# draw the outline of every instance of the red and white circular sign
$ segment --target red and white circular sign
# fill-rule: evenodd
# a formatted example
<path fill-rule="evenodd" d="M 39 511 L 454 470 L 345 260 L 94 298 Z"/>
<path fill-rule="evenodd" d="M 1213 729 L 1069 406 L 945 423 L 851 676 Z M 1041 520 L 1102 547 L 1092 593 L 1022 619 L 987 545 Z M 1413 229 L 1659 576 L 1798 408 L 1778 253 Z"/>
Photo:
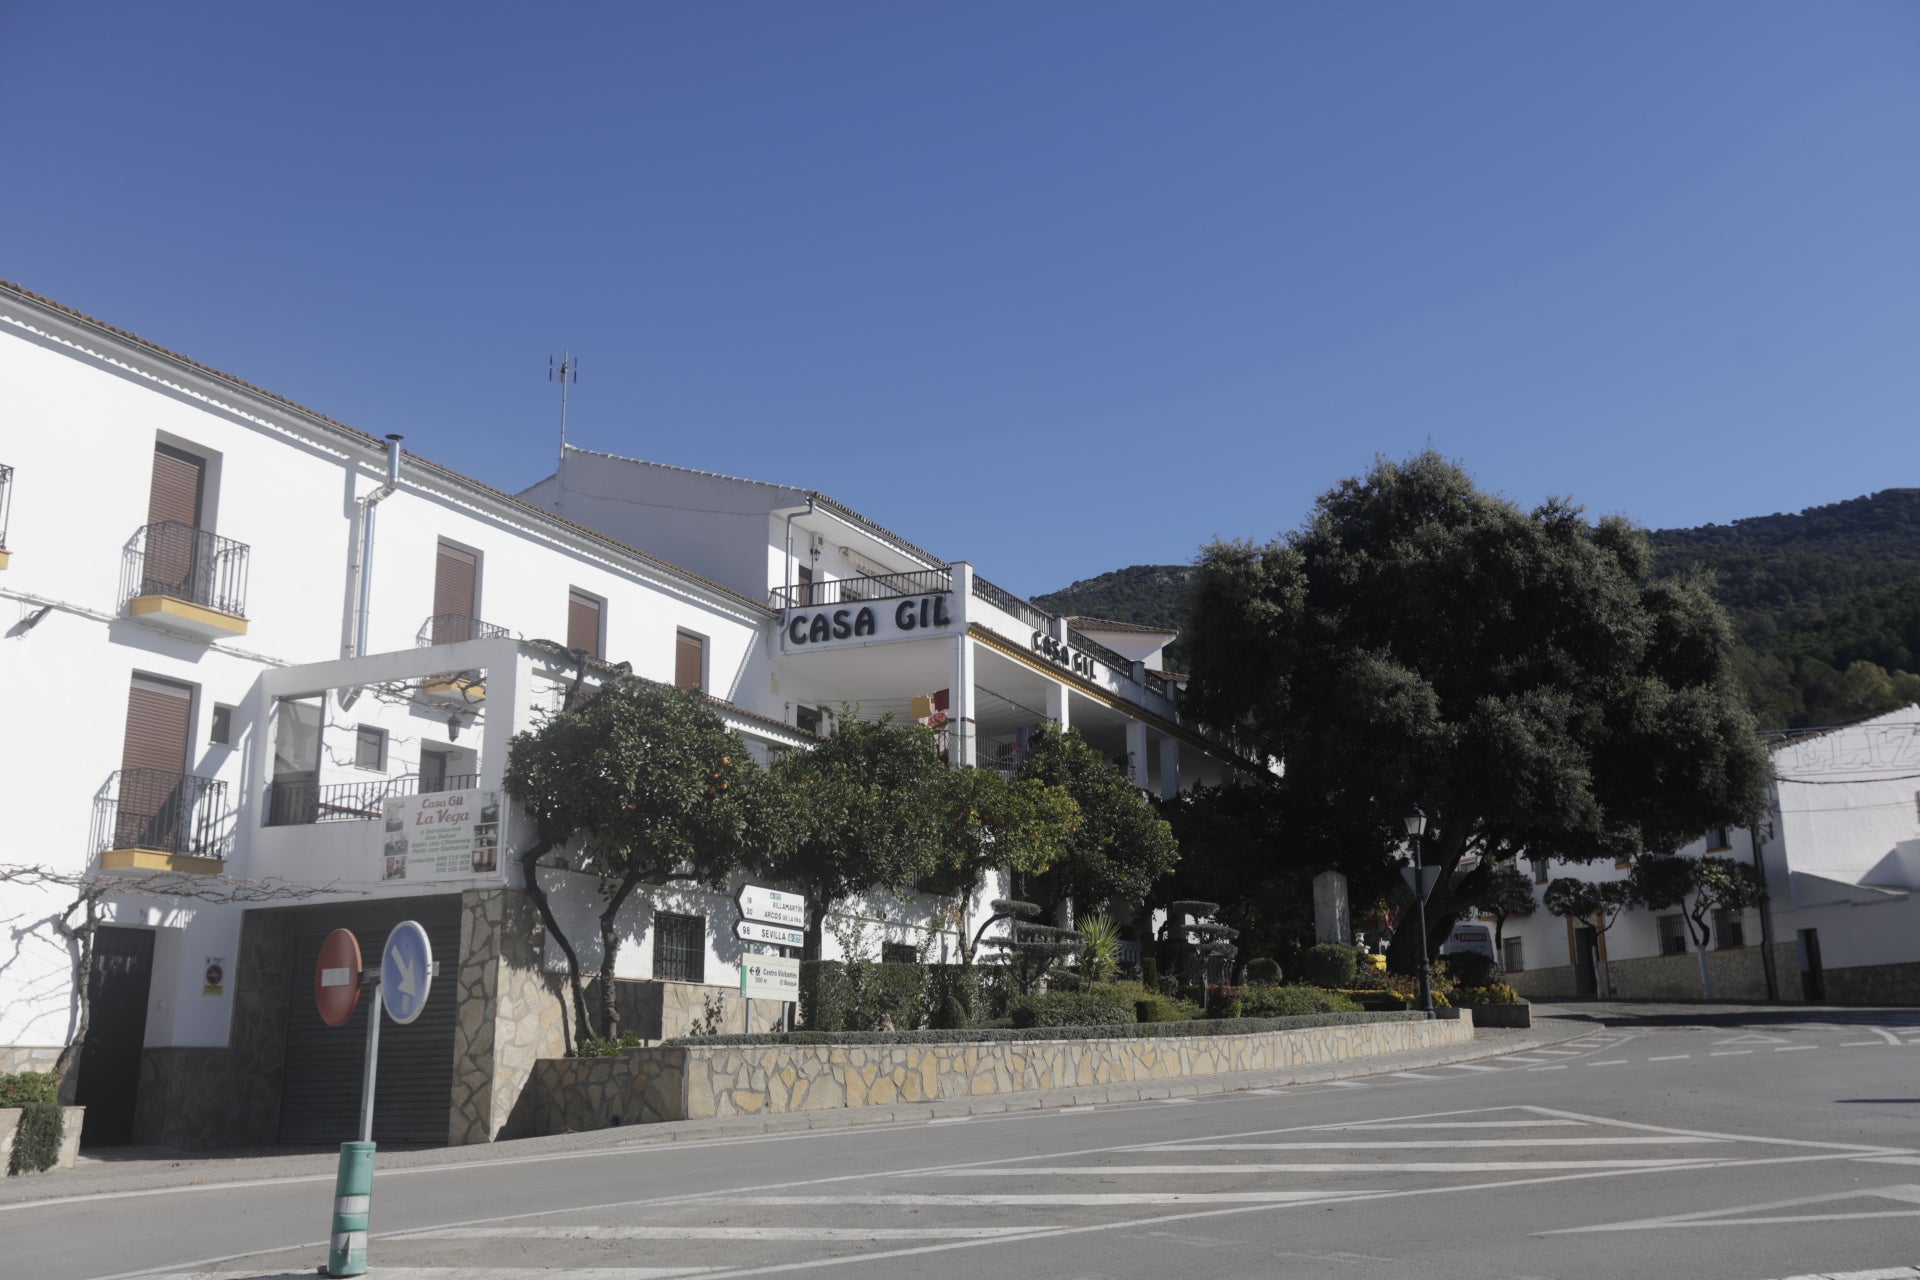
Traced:
<path fill-rule="evenodd" d="M 345 928 L 332 931 L 325 940 L 320 951 L 315 977 L 315 997 L 320 1016 L 328 1026 L 341 1027 L 351 1018 L 359 999 L 362 964 L 359 944 L 353 932 Z"/>

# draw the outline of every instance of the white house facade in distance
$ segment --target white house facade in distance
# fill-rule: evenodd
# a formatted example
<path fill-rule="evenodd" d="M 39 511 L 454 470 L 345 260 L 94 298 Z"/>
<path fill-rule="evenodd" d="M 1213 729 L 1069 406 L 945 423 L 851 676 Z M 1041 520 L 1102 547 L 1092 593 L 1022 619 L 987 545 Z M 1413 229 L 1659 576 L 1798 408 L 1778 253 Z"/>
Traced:
<path fill-rule="evenodd" d="M 1776 735 L 1770 746 L 1775 773 L 1766 817 L 1756 829 L 1719 829 L 1679 851 L 1682 857 L 1727 857 L 1760 869 L 1767 885 L 1766 905 L 1737 913 L 1714 912 L 1706 959 L 1715 999 L 1920 1004 L 1920 736 L 1920 706 L 1911 706 L 1852 724 Z M 1622 998 L 1700 998 L 1700 963 L 1678 911 L 1626 910 L 1604 934 L 1587 923 L 1558 919 L 1537 904 L 1532 916 L 1507 918 L 1502 929 L 1508 980 L 1525 995 L 1549 998 L 1610 992 Z M 1627 876 L 1629 865 L 1523 862 L 1536 883 L 1536 901 L 1550 880 L 1564 875 L 1593 881 Z"/>
<path fill-rule="evenodd" d="M 16 941 L 0 976 L 0 1070 L 48 1066 L 77 1030 L 80 900 L 95 899 L 90 1029 L 78 1077 L 90 1146 L 136 1142 L 203 1147 L 339 1141 L 353 1131 L 367 1005 L 342 1029 L 327 1028 L 314 1009 L 315 957 L 327 931 L 351 927 L 369 959 L 402 918 L 425 925 L 441 969 L 419 1021 L 383 1032 L 376 1139 L 470 1143 L 506 1136 L 532 1063 L 568 1049 L 558 957 L 523 889 L 516 857 L 532 838 L 501 786 L 509 740 L 557 708 L 583 649 L 594 681 L 616 670 L 703 689 L 756 756 L 811 746 L 846 706 L 941 724 L 949 759 L 1009 767 L 1038 724 L 1076 725 L 1144 788 L 1166 793 L 1236 766 L 1180 715 L 1174 682 L 978 578 L 966 563 L 944 563 L 817 494 L 569 451 L 561 475 L 518 498 L 13 285 L 0 290 L 0 719 L 19 730 L 0 741 L 7 795 L 0 906 Z M 645 1035 L 672 1035 L 717 1003 L 729 1029 L 764 1028 L 778 1009 L 741 1006 L 731 897 L 664 887 L 635 897 L 624 917 L 621 1004 Z M 932 901 L 878 896 L 849 905 L 876 941 L 939 948 Z M 587 968 L 597 967 L 592 880 L 553 870 L 542 879 Z"/>

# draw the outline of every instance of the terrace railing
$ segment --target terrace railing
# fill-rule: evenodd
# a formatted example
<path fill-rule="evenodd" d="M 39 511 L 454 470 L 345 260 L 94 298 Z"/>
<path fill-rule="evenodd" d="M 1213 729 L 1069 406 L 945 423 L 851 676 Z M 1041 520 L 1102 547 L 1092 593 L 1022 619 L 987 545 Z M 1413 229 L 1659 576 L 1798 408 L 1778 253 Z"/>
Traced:
<path fill-rule="evenodd" d="M 465 642 L 478 639 L 512 638 L 514 634 L 510 629 L 486 622 L 461 614 L 437 614 L 427 618 L 416 637 L 416 644 L 420 647 Z"/>
<path fill-rule="evenodd" d="M 147 768 L 117 770 L 95 801 L 93 842 L 96 850 L 133 849 L 216 858 L 225 857 L 226 782 L 185 773 Z"/>
<path fill-rule="evenodd" d="M 245 544 L 178 522 L 160 522 L 141 527 L 127 547 L 127 597 L 165 596 L 244 619 L 251 549 Z"/>
<path fill-rule="evenodd" d="M 1032 629 L 1050 633 L 1053 621 L 1052 617 L 1026 601 L 1003 589 L 976 574 L 972 580 L 972 594 L 1014 616 Z"/>
<path fill-rule="evenodd" d="M 1069 627 L 1066 640 L 1070 646 L 1090 655 L 1113 670 L 1118 675 L 1131 680 L 1133 666 L 1132 661 L 1091 639 L 1080 632 Z"/>
<path fill-rule="evenodd" d="M 305 781 L 274 781 L 268 786 L 265 826 L 307 825 L 325 822 L 371 820 L 382 816 L 386 799 L 413 795 L 470 789 L 479 785 L 478 774 L 452 775 L 426 780 L 415 774 L 389 778 L 376 778 L 352 782 L 324 784 Z"/>
<path fill-rule="evenodd" d="M 862 575 L 773 588 L 770 595 L 776 609 L 828 607 L 857 602 L 944 593 L 952 591 L 952 577 L 950 568 L 875 575 Z"/>

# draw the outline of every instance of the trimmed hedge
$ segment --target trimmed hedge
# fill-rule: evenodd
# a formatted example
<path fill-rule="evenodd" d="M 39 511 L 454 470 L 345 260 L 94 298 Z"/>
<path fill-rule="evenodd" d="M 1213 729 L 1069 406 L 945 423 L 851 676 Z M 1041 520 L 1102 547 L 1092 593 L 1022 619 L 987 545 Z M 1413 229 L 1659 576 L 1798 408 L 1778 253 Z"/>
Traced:
<path fill-rule="evenodd" d="M 1351 988 L 1354 984 L 1358 963 L 1358 954 L 1353 948 L 1332 943 L 1322 943 L 1309 948 L 1301 957 L 1299 981 L 1308 986 L 1335 989 Z"/>
<path fill-rule="evenodd" d="M 1011 1002 L 1010 1014 L 1014 1028 L 1051 1027 L 1067 1027 L 1129 1024 L 1135 1021 L 1135 1003 L 1129 993 L 1095 985 L 1082 990 L 1070 991 L 1050 991 L 1037 995 L 1020 997 Z"/>
<path fill-rule="evenodd" d="M 1325 1013 L 1349 1013 L 1362 1011 L 1362 1005 L 1339 992 L 1308 986 L 1248 986 L 1241 991 L 1242 1016 L 1265 1018 Z"/>
<path fill-rule="evenodd" d="M 64 1133 L 64 1113 L 57 1098 L 58 1076 L 52 1073 L 23 1072 L 11 1075 L 0 1074 L 0 1107 L 24 1109 L 16 1130 L 7 1174 L 12 1175 L 43 1171 L 57 1162 Z"/>
<path fill-rule="evenodd" d="M 917 1029 L 927 1024 L 929 980 L 927 965 L 873 963 L 851 966 L 839 961 L 806 961 L 801 965 L 800 998 L 802 1017 L 810 1029 L 826 1031 L 871 1030 L 883 1019 L 889 1019 L 896 1029 Z"/>
<path fill-rule="evenodd" d="M 1317 1027 L 1426 1020 L 1420 1011 L 1383 1013 L 1339 1013 L 1223 1021 L 1206 1020 L 1067 1027 L 1001 1028 L 973 1027 L 956 1030 L 833 1033 L 806 1031 L 675 1038 L 664 1043 L 672 1047 L 725 1047 L 791 1045 L 867 1045 L 972 1043 L 1194 1036 L 1247 1035 Z"/>
<path fill-rule="evenodd" d="M 1477 1005 L 1508 1005 L 1522 1003 L 1517 990 L 1510 985 L 1499 983 L 1491 983 L 1481 986 L 1455 988 L 1451 1002 L 1462 1007 Z"/>
<path fill-rule="evenodd" d="M 1278 986 L 1281 980 L 1282 972 L 1279 963 L 1272 958 L 1256 958 L 1248 962 L 1245 968 L 1245 984 L 1250 987 L 1255 986 Z"/>

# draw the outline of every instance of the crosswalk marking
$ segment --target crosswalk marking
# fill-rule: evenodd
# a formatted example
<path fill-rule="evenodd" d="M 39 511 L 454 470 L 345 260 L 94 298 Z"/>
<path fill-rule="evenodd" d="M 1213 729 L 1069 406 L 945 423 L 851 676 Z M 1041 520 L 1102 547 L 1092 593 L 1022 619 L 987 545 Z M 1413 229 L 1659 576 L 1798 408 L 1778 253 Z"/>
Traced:
<path fill-rule="evenodd" d="M 1633 1135 L 1596 1137 L 1516 1137 L 1510 1138 L 1365 1141 L 1240 1143 L 1179 1142 L 1122 1148 L 1127 1151 L 1362 1150 L 1383 1149 L 1476 1149 L 1527 1146 L 1547 1148 L 1646 1145 L 1699 1145 L 1724 1143 L 1725 1139 L 1701 1136 Z"/>
<path fill-rule="evenodd" d="M 1153 1204 L 1234 1204 L 1285 1203 L 1356 1194 L 1352 1191 L 1261 1191 L 1253 1192 L 1040 1193 L 934 1194 L 900 1193 L 829 1196 L 715 1196 L 711 1202 L 737 1206 L 776 1207 L 887 1206 L 948 1207 L 981 1206 L 1059 1207 L 1064 1206 L 1095 1207 Z"/>
<path fill-rule="evenodd" d="M 871 1227 L 759 1227 L 647 1226 L 489 1227 L 450 1228 L 404 1233 L 408 1240 L 505 1239 L 800 1241 L 947 1239 L 986 1239 L 1057 1229 L 1057 1225 L 1037 1225 L 1020 1227 L 957 1227 L 935 1226 L 907 1228 Z"/>

